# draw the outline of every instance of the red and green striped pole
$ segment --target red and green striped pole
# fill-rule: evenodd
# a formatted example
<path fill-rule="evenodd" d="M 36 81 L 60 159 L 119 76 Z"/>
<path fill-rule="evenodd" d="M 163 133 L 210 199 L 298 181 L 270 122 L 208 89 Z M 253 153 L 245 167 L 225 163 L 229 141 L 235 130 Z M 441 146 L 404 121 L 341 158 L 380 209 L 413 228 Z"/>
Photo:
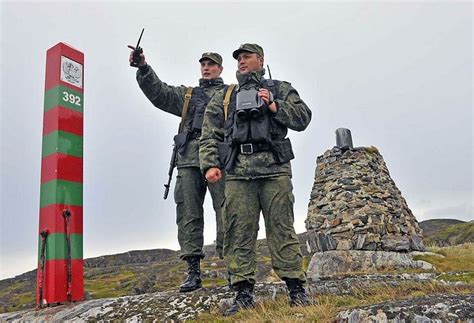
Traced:
<path fill-rule="evenodd" d="M 39 233 L 38 238 L 39 242 L 37 280 L 37 304 L 40 308 L 48 304 L 84 300 L 83 277 L 83 71 L 84 54 L 77 50 L 63 43 L 59 43 L 47 51 L 42 150 Z"/>

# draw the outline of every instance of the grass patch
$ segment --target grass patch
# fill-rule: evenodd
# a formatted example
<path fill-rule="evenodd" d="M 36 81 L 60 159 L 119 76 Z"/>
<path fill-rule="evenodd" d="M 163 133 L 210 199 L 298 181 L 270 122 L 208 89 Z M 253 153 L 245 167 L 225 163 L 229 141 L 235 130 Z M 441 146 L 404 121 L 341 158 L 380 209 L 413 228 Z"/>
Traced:
<path fill-rule="evenodd" d="M 468 244 L 446 247 L 432 247 L 428 248 L 428 250 L 435 253 L 442 254 L 444 258 L 433 256 L 425 255 L 427 256 L 415 256 L 414 259 L 417 260 L 422 260 L 428 262 L 432 264 L 437 268 L 438 272 L 474 272 L 474 243 L 468 243 Z"/>
<path fill-rule="evenodd" d="M 214 263 L 201 263 L 201 271 L 210 270 L 208 271 L 224 270 L 225 268 L 225 264 L 223 263 L 215 262 L 216 265 L 214 266 L 211 265 Z"/>
<path fill-rule="evenodd" d="M 220 287 L 225 286 L 229 283 L 228 282 L 226 279 L 220 278 L 206 278 L 202 280 L 202 286 L 205 287 Z"/>
<path fill-rule="evenodd" d="M 434 282 L 425 283 L 409 282 L 403 282 L 398 286 L 392 286 L 382 283 L 376 283 L 370 288 L 355 290 L 352 295 L 321 295 L 313 297 L 313 306 L 290 308 L 285 297 L 270 301 L 258 302 L 256 308 L 252 310 L 243 310 L 231 318 L 223 317 L 218 308 L 212 308 L 210 313 L 203 313 L 199 315 L 195 322 L 232 322 L 236 321 L 255 322 L 294 322 L 296 321 L 333 322 L 340 311 L 386 301 L 406 299 L 427 295 L 437 294 L 454 293 L 460 294 L 465 293 L 472 293 L 474 289 L 472 285 L 454 286 L 450 286 Z"/>
<path fill-rule="evenodd" d="M 448 245 L 456 245 L 464 243 L 472 243 L 474 240 L 474 223 L 469 222 L 465 223 L 461 223 L 452 225 L 442 226 L 439 230 L 434 232 L 423 240 L 428 245 L 441 245 L 439 246 Z"/>
<path fill-rule="evenodd" d="M 303 271 L 305 271 L 306 272 L 309 266 L 309 265 L 311 258 L 312 257 L 306 256 L 303 257 L 302 265 Z"/>
<path fill-rule="evenodd" d="M 257 261 L 259 261 L 263 263 L 270 264 L 271 264 L 271 257 L 269 256 L 260 256 Z"/>
<path fill-rule="evenodd" d="M 36 294 L 35 285 L 31 285 L 31 283 L 26 281 L 20 281 L 22 282 L 17 282 L 0 291 L 0 299 L 9 299 L 0 309 L 0 313 L 7 312 L 16 311 L 31 307 L 36 301 Z"/>
<path fill-rule="evenodd" d="M 470 272 L 466 273 L 454 274 L 449 273 L 447 274 L 443 274 L 438 278 L 447 281 L 454 282 L 458 281 L 470 284 L 473 283 L 474 283 L 474 272 Z"/>
<path fill-rule="evenodd" d="M 137 279 L 137 277 L 135 273 L 131 271 L 120 272 L 122 273 L 111 274 L 107 274 L 99 275 L 93 278 L 85 279 L 84 284 L 84 288 L 90 295 L 93 299 L 125 296 L 129 294 L 132 284 L 126 284 L 127 288 L 122 286 L 123 283 L 133 281 Z"/>
<path fill-rule="evenodd" d="M 184 282 L 184 278 L 179 278 L 177 277 L 173 279 L 163 280 L 157 281 L 153 287 L 157 290 L 155 291 L 163 292 L 177 290 L 182 283 Z"/>
<path fill-rule="evenodd" d="M 21 282 L 16 282 L 0 291 L 0 297 L 1 297 L 12 294 L 13 293 L 14 294 L 22 290 L 28 290 L 30 289 L 29 285 L 31 285 L 31 282 L 27 281 L 19 281 Z"/>
<path fill-rule="evenodd" d="M 36 297 L 35 293 L 31 292 L 27 292 L 25 293 L 20 293 L 15 295 L 12 300 L 13 305 L 6 307 L 3 308 L 3 311 L 6 312 L 18 311 L 30 306 L 36 302 Z"/>

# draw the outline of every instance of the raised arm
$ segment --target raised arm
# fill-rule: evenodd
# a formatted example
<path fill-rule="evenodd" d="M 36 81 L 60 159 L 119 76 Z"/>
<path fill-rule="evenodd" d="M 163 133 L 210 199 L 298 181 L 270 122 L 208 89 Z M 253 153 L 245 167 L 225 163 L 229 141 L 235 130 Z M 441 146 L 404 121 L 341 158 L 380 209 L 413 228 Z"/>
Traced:
<path fill-rule="evenodd" d="M 181 115 L 186 87 L 184 86 L 174 86 L 168 85 L 160 80 L 150 65 L 145 65 L 137 70 L 136 78 L 139 85 L 145 95 L 152 103 L 156 107 L 166 112 L 179 116 Z"/>

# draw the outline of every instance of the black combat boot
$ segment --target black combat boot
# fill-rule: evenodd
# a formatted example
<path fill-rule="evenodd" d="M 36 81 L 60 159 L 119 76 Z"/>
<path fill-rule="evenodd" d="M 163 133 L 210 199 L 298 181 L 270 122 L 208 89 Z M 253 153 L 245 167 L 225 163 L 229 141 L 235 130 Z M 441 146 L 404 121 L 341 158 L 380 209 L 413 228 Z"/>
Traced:
<path fill-rule="evenodd" d="M 223 260 L 224 258 L 223 251 L 222 247 L 216 247 L 216 252 L 218 256 L 219 259 Z"/>
<path fill-rule="evenodd" d="M 225 311 L 224 316 L 229 316 L 234 315 L 241 309 L 247 309 L 254 308 L 255 306 L 254 285 L 246 281 L 242 281 L 237 283 L 233 285 L 233 289 L 236 290 L 236 295 L 234 299 L 233 303 L 231 307 Z"/>
<path fill-rule="evenodd" d="M 185 281 L 180 287 L 180 292 L 189 292 L 193 291 L 202 287 L 200 273 L 200 256 L 189 256 L 185 258 L 188 265 L 188 275 Z"/>
<path fill-rule="evenodd" d="M 227 273 L 227 280 L 228 284 L 227 286 L 231 289 L 233 289 L 233 287 L 231 283 L 231 273 L 229 270 Z"/>
<path fill-rule="evenodd" d="M 290 306 L 304 306 L 311 305 L 311 302 L 303 286 L 303 285 L 299 279 L 290 278 L 286 278 L 285 281 L 289 291 L 289 302 Z"/>

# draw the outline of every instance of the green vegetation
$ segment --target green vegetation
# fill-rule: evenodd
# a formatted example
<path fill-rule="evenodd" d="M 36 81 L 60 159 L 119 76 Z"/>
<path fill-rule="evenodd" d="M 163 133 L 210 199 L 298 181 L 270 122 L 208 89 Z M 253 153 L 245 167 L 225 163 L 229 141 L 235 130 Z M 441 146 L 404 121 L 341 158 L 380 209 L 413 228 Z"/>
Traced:
<path fill-rule="evenodd" d="M 35 286 L 31 282 L 27 281 L 18 281 L 20 282 L 15 282 L 11 285 L 7 287 L 0 290 L 0 301 L 1 299 L 0 313 L 4 312 L 8 312 L 21 310 L 25 308 L 29 308 L 34 307 L 36 300 L 36 293 Z M 8 303 L 2 300 L 9 299 Z"/>
<path fill-rule="evenodd" d="M 226 279 L 220 278 L 207 278 L 202 281 L 202 286 L 205 287 L 218 287 L 225 286 L 229 283 L 228 282 Z"/>
<path fill-rule="evenodd" d="M 303 262 L 302 267 L 305 272 L 306 272 L 309 266 L 310 261 L 311 259 L 312 258 L 308 256 L 304 256 L 303 258 Z"/>
<path fill-rule="evenodd" d="M 16 282 L 4 289 L 0 290 L 0 298 L 7 295 L 11 294 L 15 294 L 20 292 L 22 290 L 26 288 L 27 282 L 23 281 L 19 281 L 21 282 Z"/>
<path fill-rule="evenodd" d="M 117 297 L 129 295 L 133 284 L 124 284 L 124 282 L 136 281 L 137 277 L 135 273 L 131 271 L 124 271 L 126 272 L 109 273 L 95 276 L 94 278 L 90 278 L 85 280 L 84 285 L 85 290 L 90 294 L 91 298 L 100 298 Z"/>
<path fill-rule="evenodd" d="M 444 222 L 439 223 L 433 222 L 437 220 L 429 220 L 432 221 L 428 224 L 421 225 L 427 228 L 424 229 L 425 233 L 424 243 L 428 246 L 443 246 L 456 245 L 466 243 L 474 243 L 474 222 L 461 223 L 453 224 L 444 224 Z M 441 221 L 447 221 L 445 220 L 438 220 Z"/>
<path fill-rule="evenodd" d="M 269 256 L 260 256 L 258 259 L 258 261 L 263 263 L 270 264 L 271 264 L 271 257 Z"/>
<path fill-rule="evenodd" d="M 448 247 L 429 247 L 430 252 L 437 253 L 444 256 L 416 256 L 416 260 L 424 260 L 434 265 L 441 274 L 439 278 L 446 281 L 461 281 L 467 284 L 456 286 L 443 284 L 436 281 L 428 282 L 403 282 L 397 287 L 382 283 L 374 283 L 371 288 L 356 290 L 349 295 L 319 295 L 313 298 L 314 306 L 298 308 L 292 308 L 288 306 L 286 297 L 272 301 L 259 302 L 255 310 L 243 310 L 232 318 L 223 317 L 218 308 L 212 308 L 210 313 L 202 313 L 195 322 L 206 322 L 210 321 L 227 322 L 237 321 L 254 322 L 285 322 L 304 321 L 333 322 L 339 311 L 396 299 L 409 299 L 427 295 L 451 293 L 455 294 L 474 293 L 474 243 Z"/>
<path fill-rule="evenodd" d="M 173 255 L 165 260 L 146 264 L 129 264 L 89 268 L 85 268 L 85 290 L 89 298 L 105 298 L 162 291 L 176 291 L 186 276 L 186 264 Z M 472 290 L 474 283 L 474 243 L 467 243 L 462 245 L 443 247 L 431 246 L 428 250 L 445 257 L 431 255 L 417 256 L 415 260 L 424 260 L 434 265 L 442 280 L 447 281 L 458 281 L 468 283 Z M 287 308 L 285 299 L 275 303 L 262 304 L 265 310 L 271 311 L 276 308 L 287 313 L 267 320 L 290 321 L 294 321 L 299 319 L 324 321 L 333 317 L 330 311 L 338 311 L 342 308 L 356 306 L 364 301 L 376 302 L 378 297 L 384 298 L 389 289 L 378 288 L 370 296 L 368 291 L 362 291 L 360 295 L 340 297 L 328 295 L 316 298 L 320 313 L 304 313 L 299 309 L 291 309 Z M 0 312 L 15 311 L 27 308 L 33 308 L 35 304 L 35 287 L 36 283 L 34 273 L 25 278 L 10 281 L 4 281 L 0 291 Z M 227 284 L 225 266 L 223 261 L 216 258 L 205 258 L 202 263 L 203 273 L 209 271 L 203 279 L 203 285 L 207 287 L 222 286 Z M 271 268 L 271 260 L 263 242 L 259 242 L 260 249 L 257 264 L 257 281 L 276 281 L 280 280 Z M 457 235 L 461 237 L 469 237 L 473 229 L 473 223 L 461 223 L 444 227 L 446 232 L 453 232 L 452 228 L 461 225 L 468 233 Z M 427 290 L 420 288 L 410 292 L 409 296 L 413 297 L 425 294 Z M 117 263 L 123 263 L 122 259 L 117 259 L 113 256 L 108 256 L 106 264 Z M 310 257 L 304 257 L 303 267 L 306 271 L 309 264 Z M 419 269 L 403 270 L 403 272 L 415 273 L 422 271 Z M 266 320 L 263 316 L 257 316 L 259 320 Z M 433 292 L 439 291 L 439 287 L 435 286 Z M 391 273 L 386 270 L 381 273 Z M 246 319 L 252 315 L 240 318 Z M 207 276 L 218 276 L 213 278 Z"/>
<path fill-rule="evenodd" d="M 462 272 L 471 272 L 463 276 L 449 275 L 445 276 L 450 278 L 444 280 L 456 280 L 465 281 L 469 283 L 473 282 L 474 264 L 474 242 L 461 245 L 453 246 L 441 248 L 442 247 L 431 247 L 427 249 L 430 251 L 442 255 L 445 257 L 433 256 L 435 255 L 417 256 L 413 258 L 416 260 L 422 260 L 433 264 L 439 273 Z M 459 280 L 455 278 L 459 276 Z"/>
<path fill-rule="evenodd" d="M 465 221 L 463 221 L 455 219 L 429 219 L 431 220 L 427 220 L 419 222 L 419 226 L 423 229 L 423 233 L 425 236 L 429 236 L 434 233 L 443 229 L 448 226 L 454 225 L 456 224 L 465 223 Z"/>
<path fill-rule="evenodd" d="M 466 283 L 474 283 L 474 272 L 469 272 L 465 273 L 448 273 L 440 275 L 439 279 L 447 281 L 452 281 L 450 282 L 456 281 L 460 281 Z"/>
<path fill-rule="evenodd" d="M 9 308 L 5 310 L 7 311 L 16 311 L 24 309 L 27 305 L 34 304 L 36 301 L 36 297 L 34 293 L 28 292 L 24 292 L 26 293 L 15 294 L 15 295 L 12 300 L 12 306 Z"/>
<path fill-rule="evenodd" d="M 223 317 L 218 308 L 212 308 L 210 313 L 204 313 L 200 314 L 196 322 L 232 322 L 236 321 L 255 322 L 292 322 L 296 321 L 327 322 L 333 322 L 340 311 L 358 307 L 396 299 L 407 299 L 427 295 L 451 293 L 461 294 L 464 293 L 473 293 L 474 287 L 469 285 L 457 286 L 449 286 L 439 283 L 426 283 L 404 282 L 395 287 L 387 284 L 380 283 L 374 284 L 370 289 L 360 289 L 355 291 L 350 295 L 319 295 L 313 298 L 313 306 L 303 307 L 289 307 L 287 299 L 283 297 L 273 301 L 258 302 L 256 308 L 252 310 L 243 310 L 233 317 L 229 318 Z"/>
<path fill-rule="evenodd" d="M 370 153 L 379 154 L 380 154 L 379 150 L 375 147 L 373 146 L 369 146 L 371 147 L 366 147 L 365 150 Z"/>

